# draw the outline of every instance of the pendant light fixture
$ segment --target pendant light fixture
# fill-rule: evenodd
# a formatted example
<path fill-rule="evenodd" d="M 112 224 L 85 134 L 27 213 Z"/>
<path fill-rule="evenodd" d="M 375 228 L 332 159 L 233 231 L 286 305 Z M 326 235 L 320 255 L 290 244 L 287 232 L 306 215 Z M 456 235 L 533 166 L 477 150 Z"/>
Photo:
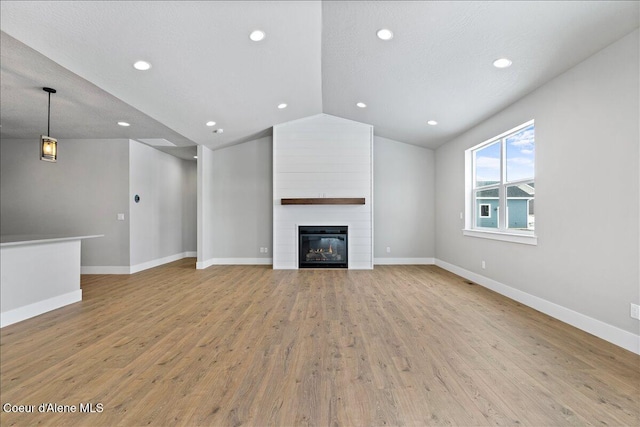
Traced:
<path fill-rule="evenodd" d="M 57 140 L 49 136 L 50 134 L 50 123 L 51 101 L 51 93 L 57 93 L 55 89 L 44 87 L 43 90 L 48 93 L 48 114 L 47 135 L 41 135 L 40 144 L 40 159 L 44 161 L 53 162 L 57 162 Z"/>

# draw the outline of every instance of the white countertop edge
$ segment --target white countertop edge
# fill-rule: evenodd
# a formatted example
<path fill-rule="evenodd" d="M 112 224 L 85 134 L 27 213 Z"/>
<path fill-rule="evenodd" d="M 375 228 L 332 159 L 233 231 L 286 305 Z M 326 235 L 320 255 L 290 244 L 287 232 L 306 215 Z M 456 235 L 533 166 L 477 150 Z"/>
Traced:
<path fill-rule="evenodd" d="M 84 239 L 104 237 L 104 235 L 99 235 L 70 236 L 54 235 L 47 236 L 45 235 L 8 235 L 0 236 L 0 247 L 37 244 L 47 243 L 51 243 L 67 241 L 80 240 Z"/>

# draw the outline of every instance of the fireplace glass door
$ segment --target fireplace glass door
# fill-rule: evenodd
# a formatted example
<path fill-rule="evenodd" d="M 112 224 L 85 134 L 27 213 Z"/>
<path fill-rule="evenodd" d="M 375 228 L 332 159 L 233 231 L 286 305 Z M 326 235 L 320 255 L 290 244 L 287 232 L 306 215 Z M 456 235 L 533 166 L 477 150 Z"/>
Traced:
<path fill-rule="evenodd" d="M 348 238 L 348 226 L 299 226 L 299 268 L 348 268 L 347 250 Z"/>

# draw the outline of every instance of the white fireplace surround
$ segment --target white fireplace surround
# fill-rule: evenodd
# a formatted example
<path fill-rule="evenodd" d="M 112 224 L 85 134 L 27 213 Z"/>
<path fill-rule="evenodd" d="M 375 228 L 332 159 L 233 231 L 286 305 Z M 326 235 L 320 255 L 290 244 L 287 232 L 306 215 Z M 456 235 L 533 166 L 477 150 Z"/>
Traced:
<path fill-rule="evenodd" d="M 273 134 L 273 269 L 297 269 L 299 260 L 298 226 L 348 226 L 348 269 L 373 269 L 373 126 L 323 114 L 321 114 L 274 126 Z M 365 205 L 281 205 L 282 198 L 365 198 Z"/>

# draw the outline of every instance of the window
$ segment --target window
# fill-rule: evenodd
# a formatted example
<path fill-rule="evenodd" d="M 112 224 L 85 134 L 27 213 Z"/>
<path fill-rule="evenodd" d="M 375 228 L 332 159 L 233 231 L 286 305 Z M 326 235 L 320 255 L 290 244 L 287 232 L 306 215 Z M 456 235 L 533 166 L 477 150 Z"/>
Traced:
<path fill-rule="evenodd" d="M 524 243 L 535 244 L 535 216 L 534 211 L 535 189 L 535 129 L 534 122 L 530 121 L 470 149 L 466 153 L 467 185 L 467 200 L 466 205 L 467 221 L 465 229 L 465 235 L 490 238 Z"/>

